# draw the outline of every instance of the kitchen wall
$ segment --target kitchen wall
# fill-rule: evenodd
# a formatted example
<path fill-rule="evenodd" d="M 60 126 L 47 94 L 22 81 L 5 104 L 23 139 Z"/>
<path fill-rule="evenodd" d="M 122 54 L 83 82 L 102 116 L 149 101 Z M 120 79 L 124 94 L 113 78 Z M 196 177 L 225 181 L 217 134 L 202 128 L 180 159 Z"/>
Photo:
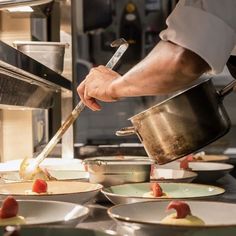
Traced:
<path fill-rule="evenodd" d="M 27 157 L 25 156 L 31 157 L 33 153 L 34 142 L 32 134 L 33 136 L 32 110 L 13 110 L 3 108 L 5 109 L 0 109 L 0 146 L 0 161 L 4 161 L 22 158 Z M 16 40 L 30 40 L 30 19 L 28 13 L 10 13 L 6 11 L 0 11 L 0 39 L 6 43 L 12 46 L 12 43 Z"/>

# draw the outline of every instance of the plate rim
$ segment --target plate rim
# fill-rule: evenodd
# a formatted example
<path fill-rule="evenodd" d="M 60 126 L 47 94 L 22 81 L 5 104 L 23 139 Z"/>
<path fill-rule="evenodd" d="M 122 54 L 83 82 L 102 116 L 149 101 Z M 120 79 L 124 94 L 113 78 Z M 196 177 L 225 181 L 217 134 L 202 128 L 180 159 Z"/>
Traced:
<path fill-rule="evenodd" d="M 49 182 L 62 182 L 60 183 L 66 184 L 66 182 L 74 183 L 87 184 L 95 185 L 98 187 L 95 189 L 84 191 L 68 193 L 50 193 L 50 192 L 47 194 L 23 194 L 5 193 L 1 193 L 0 191 L 0 196 L 5 196 L 10 195 L 14 197 L 20 196 L 20 197 L 24 196 L 22 197 L 44 197 L 59 196 L 70 195 L 74 195 L 82 193 L 90 193 L 98 191 L 102 191 L 101 190 L 103 187 L 104 186 L 98 183 L 94 184 L 96 183 L 85 182 L 79 181 L 74 181 L 60 180 L 57 180 L 53 181 L 46 181 Z M 12 185 L 19 185 L 27 183 L 29 183 L 33 184 L 33 181 L 28 181 L 30 182 L 25 182 L 7 183 L 0 183 L 0 188 L 1 186 Z"/>
<path fill-rule="evenodd" d="M 194 173 L 195 171 L 200 172 L 213 172 L 226 171 L 230 171 L 234 169 L 234 166 L 233 165 L 228 163 L 214 162 L 205 162 L 197 161 L 199 162 L 189 162 L 190 166 L 193 163 L 193 165 L 196 164 L 200 164 L 198 163 L 206 165 L 207 163 L 207 165 L 218 164 L 226 166 L 224 167 L 228 166 L 228 168 L 222 169 L 209 169 L 203 170 L 195 169 L 190 167 Z"/>
<path fill-rule="evenodd" d="M 62 220 L 64 219 L 58 220 L 56 222 L 56 220 L 48 222 L 47 221 L 43 222 L 35 223 L 31 223 L 31 224 L 26 222 L 25 224 L 21 224 L 27 227 L 29 226 L 49 224 L 60 224 L 64 222 L 68 222 L 81 218 L 88 216 L 90 210 L 88 207 L 81 204 L 74 203 L 70 202 L 59 201 L 49 200 L 42 200 L 24 199 L 17 199 L 17 201 L 19 204 L 20 206 L 21 202 L 27 203 L 28 202 L 36 203 L 34 202 L 38 203 L 36 204 L 47 203 L 51 204 L 50 203 L 58 205 L 65 205 L 73 207 L 79 206 L 80 207 L 85 211 L 84 213 L 69 219 L 68 221 Z M 0 202 L 1 202 L 4 200 L 2 199 Z"/>

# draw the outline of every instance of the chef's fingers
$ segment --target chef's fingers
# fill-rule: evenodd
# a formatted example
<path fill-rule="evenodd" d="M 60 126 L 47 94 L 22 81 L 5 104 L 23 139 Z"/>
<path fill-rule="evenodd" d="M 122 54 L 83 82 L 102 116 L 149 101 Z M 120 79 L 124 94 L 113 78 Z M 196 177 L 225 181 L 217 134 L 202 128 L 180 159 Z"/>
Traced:
<path fill-rule="evenodd" d="M 92 98 L 88 98 L 90 99 L 86 99 L 86 104 L 85 102 L 86 106 L 88 106 L 91 110 L 96 111 L 100 111 L 101 110 L 101 106 L 97 103 L 96 99 Z"/>
<path fill-rule="evenodd" d="M 97 102 L 95 98 L 89 96 L 86 90 L 86 86 L 84 92 L 84 101 L 85 105 L 89 107 L 90 109 L 94 111 L 98 111 L 101 110 L 101 107 Z"/>
<path fill-rule="evenodd" d="M 106 67 L 102 65 L 99 66 L 94 68 L 95 71 L 98 71 L 103 73 L 108 71 L 110 70 Z"/>

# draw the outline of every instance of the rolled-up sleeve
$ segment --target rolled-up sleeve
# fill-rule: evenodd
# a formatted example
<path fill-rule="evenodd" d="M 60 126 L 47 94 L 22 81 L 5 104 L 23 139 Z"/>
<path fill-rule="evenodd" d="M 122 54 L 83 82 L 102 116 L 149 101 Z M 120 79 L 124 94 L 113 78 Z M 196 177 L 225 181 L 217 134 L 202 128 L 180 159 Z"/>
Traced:
<path fill-rule="evenodd" d="M 161 40 L 170 41 L 175 43 L 194 52 L 204 59 L 208 63 L 211 68 L 211 73 L 216 74 L 222 71 L 229 57 L 234 49 L 236 42 L 235 25 L 236 9 L 231 9 L 229 7 L 236 8 L 235 2 L 231 1 L 216 1 L 209 1 L 208 5 L 203 3 L 207 1 L 190 1 L 186 4 L 180 1 L 166 21 L 168 27 L 160 33 Z M 226 4 L 232 4 L 226 9 L 230 9 L 227 14 L 235 14 L 231 16 L 222 14 L 219 18 L 217 11 L 221 10 L 216 8 L 222 6 L 222 12 Z M 209 3 L 215 5 L 210 8 Z M 194 4 L 188 4 L 191 2 Z"/>

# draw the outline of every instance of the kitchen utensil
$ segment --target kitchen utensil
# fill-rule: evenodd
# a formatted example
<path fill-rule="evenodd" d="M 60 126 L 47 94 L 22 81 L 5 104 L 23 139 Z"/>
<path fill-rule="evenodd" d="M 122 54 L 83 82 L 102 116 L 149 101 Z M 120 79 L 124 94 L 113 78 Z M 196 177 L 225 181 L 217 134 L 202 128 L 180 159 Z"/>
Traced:
<path fill-rule="evenodd" d="M 80 222 L 88 215 L 89 211 L 87 207 L 80 205 L 72 203 L 64 202 L 53 201 L 31 200 L 17 200 L 19 206 L 19 210 L 18 215 L 24 217 L 25 221 L 25 225 L 29 226 L 30 225 L 61 225 L 70 227 L 75 226 Z M 1 220 L 0 223 L 1 226 Z"/>
<path fill-rule="evenodd" d="M 89 179 L 91 183 L 99 183 L 105 186 L 109 186 L 122 184 L 127 183 L 147 182 L 150 178 L 151 162 L 147 157 L 129 156 L 110 156 L 106 157 L 102 157 L 88 158 L 84 160 L 85 167 L 89 173 Z"/>
<path fill-rule="evenodd" d="M 34 161 L 29 163 L 27 158 L 24 159 L 20 167 L 20 177 L 25 180 L 29 179 L 28 180 L 33 178 L 37 172 L 38 172 L 42 171 L 38 168 L 40 163 L 45 159 L 52 150 L 61 138 L 62 136 L 70 126 L 76 119 L 80 114 L 81 112 L 85 107 L 85 106 L 82 101 L 80 101 L 66 120 L 65 120 L 60 128 L 38 156 L 34 159 Z M 128 47 L 128 45 L 127 41 L 122 38 L 112 41 L 111 46 L 114 47 L 119 47 L 112 57 L 106 65 L 106 67 L 111 68 L 113 68 L 119 60 L 124 53 Z"/>
<path fill-rule="evenodd" d="M 150 176 L 151 180 L 154 180 L 158 182 L 182 182 L 184 183 L 191 182 L 197 177 L 197 173 L 193 172 L 194 171 L 183 170 L 165 169 L 157 168 L 153 167 L 152 175 Z"/>
<path fill-rule="evenodd" d="M 64 170 L 69 171 L 67 170 L 78 171 L 85 171 L 85 169 L 81 159 L 68 159 L 56 158 L 52 158 L 48 157 L 41 162 L 40 166 L 48 170 Z M 18 159 L 16 160 L 12 160 L 5 162 L 0 163 L 0 175 L 13 172 L 18 173 L 20 168 L 21 162 L 22 164 L 22 159 Z M 34 161 L 34 159 L 30 159 L 29 162 Z"/>
<path fill-rule="evenodd" d="M 98 194 L 102 187 L 102 185 L 76 181 L 47 181 L 48 187 L 48 193 L 38 194 L 31 191 L 33 183 L 31 180 L 26 182 L 12 183 L 6 183 L 0 184 L 0 198 L 6 197 L 6 196 L 10 195 L 17 199 L 30 200 L 45 200 L 58 201 L 75 203 L 79 204 L 83 204 L 95 198 L 96 195 Z"/>
<path fill-rule="evenodd" d="M 128 119 L 132 122 L 133 126 L 124 128 L 115 133 L 119 136 L 137 134 L 145 149 L 149 157 L 154 160 L 159 164 L 164 164 L 192 153 L 221 137 L 229 131 L 230 127 L 230 120 L 222 103 L 223 98 L 232 91 L 234 86 L 236 85 L 236 81 L 233 81 L 218 92 L 216 90 L 211 80 L 208 79 L 183 91 L 172 97 L 136 115 Z"/>
<path fill-rule="evenodd" d="M 189 183 L 159 183 L 164 193 L 166 193 L 166 196 L 156 197 L 151 196 L 151 183 L 132 183 L 128 184 L 118 185 L 104 188 L 100 191 L 114 204 L 118 204 L 135 202 L 146 201 L 160 200 L 173 199 L 187 199 L 204 198 L 216 196 L 224 193 L 226 191 L 222 188 L 216 187 L 215 186 Z"/>
<path fill-rule="evenodd" d="M 150 236 L 164 236 L 168 235 L 175 236 L 183 235 L 206 236 L 219 236 L 223 235 L 232 236 L 236 235 L 236 220 L 235 216 L 236 212 L 236 205 L 232 203 L 217 202 L 211 201 L 189 201 L 185 201 L 190 207 L 192 214 L 202 219 L 205 223 L 205 225 L 199 226 L 194 226 L 188 225 L 188 226 L 161 224 L 160 221 L 167 215 L 173 213 L 173 211 L 166 211 L 166 208 L 170 201 L 161 201 L 143 202 L 119 205 L 111 207 L 108 211 L 109 216 L 115 220 L 118 224 L 118 231 L 121 235 Z"/>

